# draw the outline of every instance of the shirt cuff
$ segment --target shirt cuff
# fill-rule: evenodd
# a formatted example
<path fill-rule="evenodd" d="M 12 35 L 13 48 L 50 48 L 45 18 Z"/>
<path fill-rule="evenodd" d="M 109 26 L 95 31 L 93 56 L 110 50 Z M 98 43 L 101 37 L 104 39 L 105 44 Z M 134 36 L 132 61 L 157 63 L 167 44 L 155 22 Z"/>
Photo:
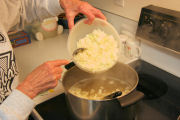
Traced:
<path fill-rule="evenodd" d="M 54 15 L 52 16 L 57 16 L 64 11 L 60 5 L 60 4 L 59 0 L 48 0 L 47 2 L 49 3 L 47 3 L 50 14 Z"/>
<path fill-rule="evenodd" d="M 12 92 L 7 98 L 1 105 L 1 107 L 7 108 L 5 109 L 8 111 L 10 112 L 8 113 L 12 113 L 16 116 L 22 118 L 27 118 L 35 106 L 35 104 L 33 100 L 24 94 L 20 91 L 16 89 L 12 91 Z"/>

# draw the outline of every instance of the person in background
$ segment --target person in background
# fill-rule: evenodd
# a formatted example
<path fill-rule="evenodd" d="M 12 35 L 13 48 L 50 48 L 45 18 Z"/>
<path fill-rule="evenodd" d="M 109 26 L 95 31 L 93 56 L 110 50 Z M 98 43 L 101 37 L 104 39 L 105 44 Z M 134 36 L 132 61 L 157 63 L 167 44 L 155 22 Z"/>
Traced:
<path fill-rule="evenodd" d="M 65 65 L 69 63 L 67 60 L 60 60 L 48 61 L 44 63 L 36 68 L 20 83 L 18 77 L 19 73 L 18 71 L 14 53 L 9 39 L 7 33 L 9 31 L 19 30 L 23 28 L 26 22 L 29 23 L 38 20 L 40 21 L 48 17 L 57 16 L 61 13 L 65 11 L 68 22 L 69 29 L 72 29 L 74 25 L 74 20 L 75 16 L 79 13 L 86 15 L 88 19 L 86 22 L 87 24 L 91 24 L 95 17 L 97 17 L 106 20 L 105 16 L 101 12 L 101 11 L 95 8 L 86 2 L 78 0 L 1 0 L 0 9 L 1 7 L 0 14 L 0 104 L 0 120 L 23 120 L 27 119 L 29 115 L 35 106 L 33 99 L 35 97 L 41 92 L 42 92 L 55 87 L 58 83 L 58 81 L 61 77 L 62 70 L 61 66 Z"/>

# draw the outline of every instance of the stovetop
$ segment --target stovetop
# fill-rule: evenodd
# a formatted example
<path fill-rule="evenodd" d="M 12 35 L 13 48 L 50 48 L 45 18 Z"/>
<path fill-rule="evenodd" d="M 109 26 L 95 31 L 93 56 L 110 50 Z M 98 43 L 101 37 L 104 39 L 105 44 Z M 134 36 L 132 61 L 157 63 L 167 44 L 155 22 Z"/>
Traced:
<path fill-rule="evenodd" d="M 139 83 L 137 87 L 138 90 L 142 91 L 145 95 L 145 97 L 141 100 L 135 104 L 131 106 L 133 110 L 135 115 L 134 120 L 177 120 L 177 119 L 180 114 L 180 86 L 179 88 L 180 82 L 180 78 L 175 76 L 160 69 L 142 60 L 140 60 L 133 65 L 137 72 L 138 72 L 139 78 Z M 67 105 L 66 101 L 65 94 L 60 94 L 60 95 L 53 98 L 36 106 L 35 108 L 44 120 L 72 120 Z"/>
<path fill-rule="evenodd" d="M 140 61 L 139 65 L 135 68 L 137 71 L 139 75 L 139 83 L 137 89 L 138 89 L 143 92 L 144 92 L 145 96 L 144 99 L 135 105 L 136 107 L 137 113 L 136 120 L 177 120 L 177 119 L 180 114 L 180 86 L 179 88 L 180 82 L 180 78 L 179 78 L 160 69 L 144 61 Z"/>

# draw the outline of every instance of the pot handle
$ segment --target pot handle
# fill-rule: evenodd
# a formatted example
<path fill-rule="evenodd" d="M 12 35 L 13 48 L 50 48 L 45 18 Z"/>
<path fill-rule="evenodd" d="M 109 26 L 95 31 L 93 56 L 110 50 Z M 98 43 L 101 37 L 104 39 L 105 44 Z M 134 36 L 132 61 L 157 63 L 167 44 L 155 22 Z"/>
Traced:
<path fill-rule="evenodd" d="M 65 69 L 68 70 L 74 66 L 75 66 L 75 63 L 73 62 L 68 63 L 70 64 L 65 65 Z"/>
<path fill-rule="evenodd" d="M 144 93 L 143 93 L 140 91 L 135 90 L 129 94 L 128 95 L 118 99 L 119 103 L 120 101 L 121 107 L 126 107 L 130 105 L 134 104 L 140 100 L 144 97 Z"/>

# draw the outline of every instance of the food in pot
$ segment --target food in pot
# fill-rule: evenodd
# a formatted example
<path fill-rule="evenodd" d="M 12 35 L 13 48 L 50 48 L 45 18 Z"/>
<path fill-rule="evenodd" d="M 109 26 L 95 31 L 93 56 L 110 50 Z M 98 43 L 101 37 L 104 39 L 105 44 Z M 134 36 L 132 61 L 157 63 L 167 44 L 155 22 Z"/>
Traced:
<path fill-rule="evenodd" d="M 92 33 L 87 34 L 84 38 L 80 39 L 77 43 L 77 49 L 80 48 L 88 48 L 82 52 L 78 53 L 75 57 L 74 55 L 74 59 L 78 65 L 86 70 L 94 73 L 95 72 L 104 71 L 110 68 L 117 62 L 118 56 L 117 57 L 118 49 L 118 44 L 116 40 L 114 39 L 112 35 L 109 35 L 107 34 L 103 31 L 99 29 L 95 29 Z"/>
<path fill-rule="evenodd" d="M 72 94 L 81 98 L 84 98 L 90 100 L 100 100 L 104 99 L 104 97 L 110 94 L 115 92 L 116 91 L 122 91 L 122 95 L 123 95 L 127 94 L 130 90 L 130 88 L 132 88 L 130 84 L 121 80 L 113 78 L 106 78 L 102 79 L 96 78 L 93 78 L 89 79 L 85 79 L 80 81 L 76 83 L 71 87 L 70 86 L 69 92 Z"/>

